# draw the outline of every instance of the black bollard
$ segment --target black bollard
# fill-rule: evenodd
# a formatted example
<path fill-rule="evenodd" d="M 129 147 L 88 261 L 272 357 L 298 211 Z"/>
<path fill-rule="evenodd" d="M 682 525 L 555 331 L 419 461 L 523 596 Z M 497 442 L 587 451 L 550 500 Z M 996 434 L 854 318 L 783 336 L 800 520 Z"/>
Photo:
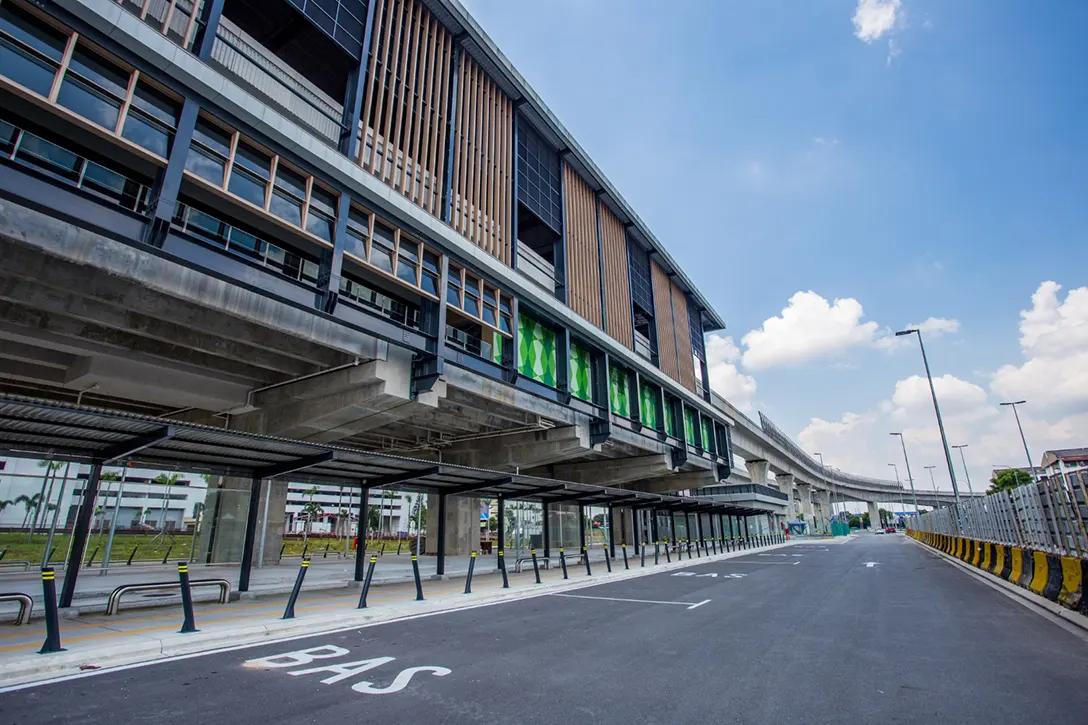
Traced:
<path fill-rule="evenodd" d="M 689 539 L 687 542 L 686 540 L 686 546 L 688 558 L 690 561 L 692 558 L 692 543 Z"/>
<path fill-rule="evenodd" d="M 367 598 L 377 560 L 377 556 L 371 556 L 369 562 L 369 566 L 363 582 L 361 594 L 357 609 L 363 609 L 367 607 Z"/>
<path fill-rule="evenodd" d="M 718 552 L 716 540 L 712 537 L 710 541 L 710 545 L 712 550 L 713 555 L 717 555 Z"/>
<path fill-rule="evenodd" d="M 640 548 L 641 568 L 645 568 L 646 564 L 646 551 L 647 543 L 642 541 Z"/>
<path fill-rule="evenodd" d="M 1 551 L 0 552 L 0 559 L 1 561 L 5 557 L 8 550 L 6 548 Z"/>
<path fill-rule="evenodd" d="M 329 550 L 331 543 L 332 542 L 327 542 L 322 558 L 327 558 L 327 554 Z"/>
<path fill-rule="evenodd" d="M 184 620 L 179 633 L 189 633 L 198 631 L 195 625 L 195 619 L 190 586 L 188 564 L 183 562 L 178 562 L 178 571 L 181 589 L 182 604 L 184 615 Z"/>
<path fill-rule="evenodd" d="M 668 540 L 666 538 L 665 544 L 664 551 L 667 563 L 671 563 L 670 545 Z"/>
<path fill-rule="evenodd" d="M 629 570 L 629 565 L 625 542 L 621 544 L 621 548 L 623 556 L 625 570 Z"/>
<path fill-rule="evenodd" d="M 43 596 L 46 613 L 46 625 L 47 635 L 39 654 L 44 654 L 65 651 L 61 646 L 55 577 L 55 573 L 53 567 L 44 567 L 41 571 L 43 586 Z"/>
<path fill-rule="evenodd" d="M 660 548 L 660 542 L 655 540 L 654 561 L 655 566 L 659 564 Z"/>
<path fill-rule="evenodd" d="M 605 547 L 605 557 L 606 565 L 608 573 L 612 573 L 611 559 L 609 550 Z"/>
<path fill-rule="evenodd" d="M 281 545 L 280 557 L 282 560 L 285 551 L 286 543 L 285 542 Z"/>
<path fill-rule="evenodd" d="M 536 583 L 540 584 L 541 580 L 538 563 L 537 557 L 535 549 L 531 550 L 531 555 L 534 568 Z"/>
<path fill-rule="evenodd" d="M 308 550 L 309 542 L 305 543 L 307 544 L 304 544 L 304 548 L 301 556 L 306 559 Z"/>
<path fill-rule="evenodd" d="M 471 593 L 471 587 L 473 572 L 477 554 L 475 550 L 472 550 L 470 557 L 470 561 L 466 578 L 464 593 L 467 594 Z"/>
<path fill-rule="evenodd" d="M 402 540 L 398 538 L 397 543 L 397 548 L 396 555 L 400 556 L 401 552 L 402 544 Z"/>
<path fill-rule="evenodd" d="M 412 554 L 411 559 L 416 590 L 416 601 L 423 601 L 424 599 L 418 562 L 418 555 Z"/>
<path fill-rule="evenodd" d="M 584 560 L 587 576 L 592 576 L 591 567 L 589 559 L 589 554 L 587 548 L 583 546 L 581 550 L 583 559 Z"/>
<path fill-rule="evenodd" d="M 504 552 L 500 549 L 497 554 L 499 567 L 503 578 L 503 589 L 509 588 L 508 572 L 507 572 L 505 564 Z"/>
<path fill-rule="evenodd" d="M 134 557 L 139 547 L 138 543 L 133 549 L 128 558 L 126 565 L 131 566 Z"/>
<path fill-rule="evenodd" d="M 90 557 L 85 566 L 89 568 L 93 565 L 93 562 L 100 548 L 101 547 L 96 547 L 93 551 Z"/>
<path fill-rule="evenodd" d="M 310 562 L 309 557 L 304 557 L 301 562 L 300 569 L 297 575 L 295 583 L 282 619 L 291 619 L 295 617 L 295 613 L 294 609 L 297 598 L 300 592 L 303 581 Z"/>
<path fill-rule="evenodd" d="M 560 547 L 559 550 L 560 561 L 563 574 L 563 579 L 565 580 L 569 578 L 568 575 L 567 565 L 566 563 L 564 551 L 562 547 Z"/>
<path fill-rule="evenodd" d="M 380 550 L 379 553 L 380 556 L 384 556 L 385 547 L 387 543 L 383 540 L 381 544 Z"/>
<path fill-rule="evenodd" d="M 167 563 L 169 556 L 172 551 L 174 545 L 170 545 L 166 553 L 163 558 L 162 563 L 164 565 Z"/>

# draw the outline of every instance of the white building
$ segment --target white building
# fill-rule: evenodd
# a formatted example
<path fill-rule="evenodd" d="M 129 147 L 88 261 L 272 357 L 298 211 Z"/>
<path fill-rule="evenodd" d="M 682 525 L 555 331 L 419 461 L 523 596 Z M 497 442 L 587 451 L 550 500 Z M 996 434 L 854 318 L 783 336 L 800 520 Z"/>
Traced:
<path fill-rule="evenodd" d="M 1083 448 L 1049 450 L 1044 452 L 1041 463 L 1042 474 L 1047 478 L 1088 471 L 1088 448 Z"/>

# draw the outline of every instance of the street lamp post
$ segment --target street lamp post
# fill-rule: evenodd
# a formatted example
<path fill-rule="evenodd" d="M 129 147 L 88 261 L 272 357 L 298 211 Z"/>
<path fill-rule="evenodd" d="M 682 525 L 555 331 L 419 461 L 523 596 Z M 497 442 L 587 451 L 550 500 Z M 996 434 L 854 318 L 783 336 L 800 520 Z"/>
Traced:
<path fill-rule="evenodd" d="M 953 490 L 957 513 L 955 518 L 958 526 L 959 514 L 959 501 L 958 488 L 954 472 L 949 446 L 943 425 L 936 394 L 920 330 L 915 328 L 896 332 L 896 336 L 915 334 L 917 335 L 923 359 L 939 429 Z"/>
<path fill-rule="evenodd" d="M 901 493 L 901 504 L 905 514 L 905 509 L 904 490 L 901 484 L 901 481 L 898 473 L 898 469 L 896 463 L 889 463 L 888 465 L 892 467 L 895 472 L 896 482 L 897 480 L 897 486 Z"/>
<path fill-rule="evenodd" d="M 900 439 L 904 456 L 909 483 L 912 491 L 912 497 L 916 515 L 921 513 L 918 506 L 917 497 L 909 464 L 909 460 L 905 446 L 905 440 L 902 433 L 890 433 L 890 435 L 899 437 Z"/>
<path fill-rule="evenodd" d="M 969 493 L 973 494 L 973 489 L 970 481 L 969 472 L 967 468 L 964 456 L 963 449 L 969 446 L 966 444 L 961 445 L 956 445 L 951 447 L 959 450 L 961 457 L 961 461 L 964 467 L 967 484 L 969 489 Z"/>
<path fill-rule="evenodd" d="M 1027 403 L 1025 400 L 1011 402 L 1003 402 L 999 404 L 1002 406 L 1008 406 L 1012 407 L 1017 424 L 1028 463 L 1028 471 L 1031 475 L 1034 482 L 1038 480 L 1035 474 L 1035 469 L 1026 441 L 1016 406 Z"/>
<path fill-rule="evenodd" d="M 929 471 L 931 478 L 931 482 L 935 498 L 935 502 L 934 509 L 936 509 L 938 501 L 937 499 L 938 493 L 936 488 L 934 476 L 933 471 L 936 467 L 935 465 L 932 465 L 923 467 Z"/>

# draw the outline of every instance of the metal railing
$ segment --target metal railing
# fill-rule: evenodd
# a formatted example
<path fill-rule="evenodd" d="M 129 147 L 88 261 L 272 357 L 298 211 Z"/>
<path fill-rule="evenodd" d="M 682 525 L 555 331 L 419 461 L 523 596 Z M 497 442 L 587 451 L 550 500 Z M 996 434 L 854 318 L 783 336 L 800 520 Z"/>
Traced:
<path fill-rule="evenodd" d="M 190 50 L 200 24 L 200 15 L 204 4 L 203 0 L 197 0 L 195 4 L 196 10 L 194 14 L 194 0 L 115 0 L 113 1 L 185 49 Z"/>
<path fill-rule="evenodd" d="M 928 532 L 951 535 L 1069 556 L 1088 558 L 1088 473 L 1080 472 L 1035 483 L 1026 484 L 1013 489 L 966 501 L 957 508 L 951 506 L 909 518 L 907 528 Z"/>
<path fill-rule="evenodd" d="M 518 241 L 517 245 L 518 255 L 517 269 L 529 279 L 546 290 L 550 294 L 554 294 L 556 285 L 554 265 L 550 263 L 524 243 Z"/>
<path fill-rule="evenodd" d="M 765 485 L 757 484 L 734 484 L 732 485 L 721 485 L 705 487 L 694 491 L 693 496 L 698 497 L 709 497 L 739 494 L 752 494 L 765 496 L 786 502 L 790 500 L 787 494 Z"/>
<path fill-rule="evenodd" d="M 0 602 L 17 602 L 19 605 L 19 610 L 14 623 L 17 626 L 28 622 L 32 614 L 33 608 L 33 600 L 29 595 L 22 593 L 2 593 L 0 596 Z"/>
<path fill-rule="evenodd" d="M 455 347 L 475 356 L 490 360 L 492 359 L 492 345 L 466 332 L 447 325 L 446 332 L 446 340 L 448 345 Z"/>
<path fill-rule="evenodd" d="M 181 584 L 178 580 L 171 582 L 158 582 L 122 585 L 113 590 L 109 597 L 105 614 L 109 616 L 117 613 L 122 596 L 129 593 L 146 591 L 181 590 Z M 189 581 L 190 588 L 215 586 L 220 588 L 219 604 L 225 603 L 230 599 L 231 589 L 230 583 L 224 579 L 201 579 Z"/>

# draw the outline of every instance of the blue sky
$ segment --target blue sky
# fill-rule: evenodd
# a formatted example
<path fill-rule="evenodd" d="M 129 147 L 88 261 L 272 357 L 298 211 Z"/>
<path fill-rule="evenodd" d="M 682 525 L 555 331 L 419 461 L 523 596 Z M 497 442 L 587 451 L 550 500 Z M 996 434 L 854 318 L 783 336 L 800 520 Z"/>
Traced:
<path fill-rule="evenodd" d="M 916 479 L 923 463 L 943 463 L 927 391 L 910 377 L 923 373 L 917 349 L 888 339 L 888 330 L 928 320 L 927 350 L 948 412 L 952 442 L 968 443 L 972 478 L 987 477 L 991 465 L 1022 462 L 1014 421 L 995 405 L 1007 394 L 1030 399 L 1025 422 L 1036 460 L 1047 447 L 1088 445 L 1088 316 L 1088 219 L 1088 87 L 1082 76 L 1088 65 L 1088 3 L 985 0 L 813 0 L 652 2 L 648 0 L 467 0 L 472 13 L 670 250 L 727 321 L 729 340 L 713 343 L 715 385 L 748 411 L 762 410 L 809 448 L 822 449 L 830 463 L 868 475 L 889 475 L 888 462 L 901 460 L 887 431 L 907 430 Z"/>

